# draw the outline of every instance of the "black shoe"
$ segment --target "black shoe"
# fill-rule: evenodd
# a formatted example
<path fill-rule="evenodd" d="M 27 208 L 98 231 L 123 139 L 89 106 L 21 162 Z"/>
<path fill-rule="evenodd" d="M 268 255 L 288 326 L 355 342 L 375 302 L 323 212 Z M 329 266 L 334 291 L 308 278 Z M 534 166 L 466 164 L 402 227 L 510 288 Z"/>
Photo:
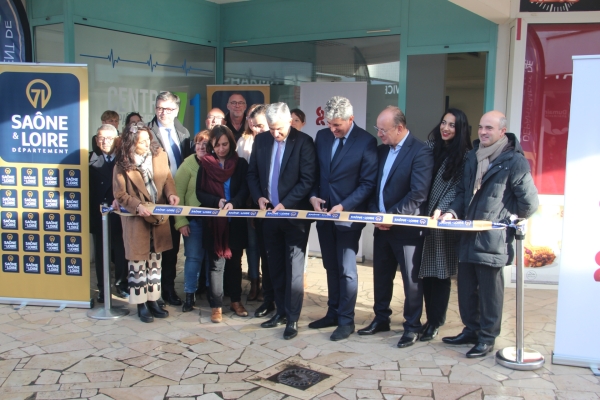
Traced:
<path fill-rule="evenodd" d="M 326 316 L 322 318 L 312 322 L 307 325 L 311 329 L 318 329 L 336 326 L 337 328 L 338 324 L 338 320 Z"/>
<path fill-rule="evenodd" d="M 146 303 L 140 303 L 142 304 L 137 304 L 138 314 L 139 317 L 141 321 L 146 323 L 150 323 L 154 321 L 154 318 Z"/>
<path fill-rule="evenodd" d="M 271 328 L 286 324 L 287 324 L 287 318 L 284 316 L 277 314 L 267 321 L 262 323 L 261 326 L 263 328 Z"/>
<path fill-rule="evenodd" d="M 174 290 L 170 290 L 168 291 L 163 291 L 162 293 L 162 297 L 165 302 L 173 306 L 180 306 L 182 305 L 182 301 L 178 296 Z"/>
<path fill-rule="evenodd" d="M 101 304 L 105 303 L 104 302 L 104 293 L 103 291 L 99 291 L 98 293 L 97 302 Z"/>
<path fill-rule="evenodd" d="M 195 297 L 194 293 L 186 293 L 186 298 L 182 308 L 182 312 L 189 312 L 193 310 L 195 303 Z"/>
<path fill-rule="evenodd" d="M 483 357 L 492 351 L 494 347 L 494 344 L 487 344 L 479 342 L 467 352 L 466 355 L 467 358 L 474 358 Z"/>
<path fill-rule="evenodd" d="M 118 297 L 122 299 L 126 299 L 129 298 L 129 294 L 130 295 L 128 291 L 120 289 L 117 288 L 117 290 L 115 294 Z"/>
<path fill-rule="evenodd" d="M 437 326 L 431 325 L 427 325 L 426 329 L 423 332 L 420 338 L 420 341 L 429 341 L 436 337 L 438 335 L 439 327 Z"/>
<path fill-rule="evenodd" d="M 465 333 L 460 333 L 459 335 L 450 337 L 446 337 L 442 338 L 442 341 L 447 344 L 455 345 L 470 344 L 477 344 L 478 340 L 479 339 L 475 336 L 466 335 Z"/>
<path fill-rule="evenodd" d="M 168 311 L 161 308 L 156 301 L 147 301 L 146 303 L 148 308 L 153 316 L 157 318 L 167 318 L 169 315 Z"/>
<path fill-rule="evenodd" d="M 297 336 L 298 332 L 298 329 L 297 322 L 289 322 L 287 324 L 283 334 L 283 338 L 286 340 L 289 340 Z"/>
<path fill-rule="evenodd" d="M 275 306 L 273 302 L 266 303 L 266 302 L 262 304 L 255 310 L 254 315 L 256 317 L 263 317 L 275 310 Z"/>
<path fill-rule="evenodd" d="M 403 335 L 397 345 L 398 348 L 403 348 L 411 346 L 417 341 L 418 337 L 418 333 L 416 332 L 411 332 L 405 331 Z"/>
<path fill-rule="evenodd" d="M 334 331 L 330 337 L 330 340 L 335 341 L 346 339 L 353 333 L 355 329 L 355 324 L 350 324 L 352 325 L 348 325 L 338 326 Z"/>
<path fill-rule="evenodd" d="M 159 306 L 159 307 L 164 308 L 166 307 L 166 305 L 164 301 L 161 296 L 161 298 L 160 298 L 156 301 Z"/>
<path fill-rule="evenodd" d="M 358 336 L 359 335 L 373 335 L 379 332 L 383 332 L 390 331 L 390 326 L 389 322 L 381 322 L 373 321 L 370 325 L 357 331 Z"/>

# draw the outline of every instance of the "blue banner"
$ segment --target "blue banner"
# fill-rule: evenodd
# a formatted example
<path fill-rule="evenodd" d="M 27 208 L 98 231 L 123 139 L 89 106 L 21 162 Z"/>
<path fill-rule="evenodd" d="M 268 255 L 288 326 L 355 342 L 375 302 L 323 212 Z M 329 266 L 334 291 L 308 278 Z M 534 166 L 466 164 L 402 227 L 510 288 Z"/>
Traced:
<path fill-rule="evenodd" d="M 32 57 L 30 30 L 26 14 L 22 4 L 20 0 L 0 0 L 0 43 L 2 50 L 2 57 L 0 61 L 5 62 L 32 62 Z"/>

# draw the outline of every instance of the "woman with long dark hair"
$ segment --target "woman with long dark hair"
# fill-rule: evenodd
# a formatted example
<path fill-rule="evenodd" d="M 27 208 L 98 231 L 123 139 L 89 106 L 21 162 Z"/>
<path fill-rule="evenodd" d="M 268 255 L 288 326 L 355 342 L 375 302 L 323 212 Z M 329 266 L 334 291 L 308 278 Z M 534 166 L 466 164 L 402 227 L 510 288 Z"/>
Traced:
<path fill-rule="evenodd" d="M 113 174 L 113 192 L 116 201 L 134 216 L 122 216 L 123 239 L 128 266 L 129 304 L 137 304 L 138 315 L 143 322 L 153 322 L 154 318 L 166 318 L 169 314 L 156 303 L 161 295 L 161 252 L 173 248 L 168 220 L 166 216 L 153 216 L 146 207 L 147 203 L 177 205 L 179 201 L 168 163 L 167 155 L 153 137 L 152 131 L 142 123 L 133 123 L 128 126 L 116 150 L 116 163 Z"/>
<path fill-rule="evenodd" d="M 209 255 L 210 273 L 210 283 L 209 302 L 212 309 L 211 322 L 218 323 L 222 321 L 223 287 L 225 278 L 230 294 L 231 302 L 230 309 L 238 316 L 247 316 L 248 314 L 241 302 L 241 295 L 242 271 L 241 267 L 243 250 L 247 244 L 247 223 L 245 218 L 203 217 L 203 245 Z M 230 129 L 224 125 L 218 125 L 213 128 L 210 133 L 205 156 L 201 158 L 199 170 L 197 176 L 196 195 L 202 206 L 227 210 L 245 208 L 249 193 L 246 178 L 248 164 L 246 160 L 237 155 L 235 139 Z"/>
<path fill-rule="evenodd" d="M 430 133 L 426 144 L 433 150 L 434 158 L 434 166 L 432 182 L 427 207 L 428 215 L 436 219 L 446 211 L 456 196 L 456 187 L 461 179 L 467 152 L 472 148 L 470 137 L 470 129 L 466 115 L 461 110 L 450 108 L 442 117 L 440 122 Z M 454 231 L 432 229 L 429 235 L 425 237 L 422 260 L 419 277 L 423 279 L 423 287 L 427 321 L 420 339 L 422 341 L 432 340 L 438 333 L 439 327 L 445 323 L 446 315 L 450 294 L 451 284 L 450 277 L 457 274 L 458 256 L 455 250 L 457 237 Z"/>

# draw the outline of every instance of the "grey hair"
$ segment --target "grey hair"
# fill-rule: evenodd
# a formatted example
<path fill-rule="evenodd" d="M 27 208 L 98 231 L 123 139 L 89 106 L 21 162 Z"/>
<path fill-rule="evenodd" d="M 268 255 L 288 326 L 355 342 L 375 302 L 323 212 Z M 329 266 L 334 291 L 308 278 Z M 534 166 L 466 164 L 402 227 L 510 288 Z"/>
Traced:
<path fill-rule="evenodd" d="M 501 130 L 506 128 L 508 122 L 506 117 L 504 116 L 503 116 L 499 118 L 499 129 Z"/>
<path fill-rule="evenodd" d="M 326 102 L 324 110 L 325 112 L 325 117 L 329 120 L 340 118 L 345 121 L 353 116 L 353 108 L 350 102 L 347 98 L 339 96 L 335 96 Z"/>
<path fill-rule="evenodd" d="M 287 104 L 282 102 L 274 103 L 267 106 L 265 115 L 268 123 L 273 123 L 277 121 L 287 121 L 291 120 L 291 114 L 289 108 Z"/>
<path fill-rule="evenodd" d="M 399 107 L 390 105 L 386 107 L 386 110 L 392 111 L 393 115 L 393 121 L 395 126 L 402 125 L 406 128 L 406 117 L 402 110 Z"/>
<path fill-rule="evenodd" d="M 162 91 L 164 92 L 160 92 L 156 98 L 155 106 L 159 101 L 173 101 L 179 109 L 180 103 L 180 98 L 175 94 L 169 91 Z"/>
<path fill-rule="evenodd" d="M 118 132 L 116 128 L 113 125 L 109 124 L 103 124 L 97 129 L 96 134 L 99 134 L 100 131 L 110 131 L 114 133 L 118 136 Z"/>

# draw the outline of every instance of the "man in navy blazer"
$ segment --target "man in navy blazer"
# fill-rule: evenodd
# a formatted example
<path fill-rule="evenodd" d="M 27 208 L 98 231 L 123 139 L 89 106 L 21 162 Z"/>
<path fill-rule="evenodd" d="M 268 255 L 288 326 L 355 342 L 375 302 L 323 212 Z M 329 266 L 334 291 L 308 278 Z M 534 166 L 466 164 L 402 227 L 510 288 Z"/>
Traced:
<path fill-rule="evenodd" d="M 275 296 L 276 314 L 269 320 L 260 325 L 265 329 L 285 324 L 284 339 L 290 339 L 296 336 L 298 328 L 297 323 L 302 307 L 304 291 L 304 261 L 311 220 L 286 219 L 286 209 L 295 209 L 310 210 L 309 194 L 316 178 L 316 160 L 313 140 L 310 136 L 291 127 L 292 118 L 288 106 L 284 103 L 276 103 L 268 106 L 266 115 L 269 131 L 258 134 L 255 138 L 250 159 L 248 174 L 248 184 L 253 201 L 263 210 L 272 208 L 272 216 L 265 219 L 263 223 L 263 234 L 268 257 L 269 272 Z"/>
<path fill-rule="evenodd" d="M 367 210 L 368 202 L 374 190 L 377 171 L 376 138 L 353 123 L 353 109 L 349 99 L 335 95 L 326 103 L 324 111 L 329 127 L 321 130 L 317 134 L 315 143 L 319 165 L 319 177 L 312 190 L 310 201 L 315 211 L 327 210 L 330 214 L 342 211 L 352 211 L 363 212 Z M 324 317 L 309 324 L 309 328 L 317 329 L 333 326 L 337 326 L 330 338 L 334 341 L 345 339 L 354 331 L 354 311 L 357 297 L 358 283 L 356 260 L 361 233 L 366 223 L 324 221 L 316 222 L 324 267 L 327 273 L 328 295 L 328 311 Z"/>
<path fill-rule="evenodd" d="M 424 215 L 424 206 L 428 197 L 434 164 L 432 150 L 408 131 L 404 114 L 398 107 L 389 106 L 378 116 L 376 128 L 383 144 L 378 147 L 378 161 L 377 186 L 369 204 L 369 211 L 390 214 L 413 215 Z M 389 331 L 391 313 L 390 304 L 393 293 L 393 283 L 399 263 L 403 282 L 405 298 L 404 307 L 404 333 L 397 346 L 401 348 L 410 346 L 415 343 L 422 328 L 420 320 L 423 306 L 423 290 L 421 281 L 418 277 L 424 240 L 424 227 L 397 226 L 382 224 L 375 224 L 373 252 L 374 298 L 375 302 L 374 306 L 375 318 L 369 326 L 358 331 L 358 335 L 371 335 L 381 331 Z"/>

